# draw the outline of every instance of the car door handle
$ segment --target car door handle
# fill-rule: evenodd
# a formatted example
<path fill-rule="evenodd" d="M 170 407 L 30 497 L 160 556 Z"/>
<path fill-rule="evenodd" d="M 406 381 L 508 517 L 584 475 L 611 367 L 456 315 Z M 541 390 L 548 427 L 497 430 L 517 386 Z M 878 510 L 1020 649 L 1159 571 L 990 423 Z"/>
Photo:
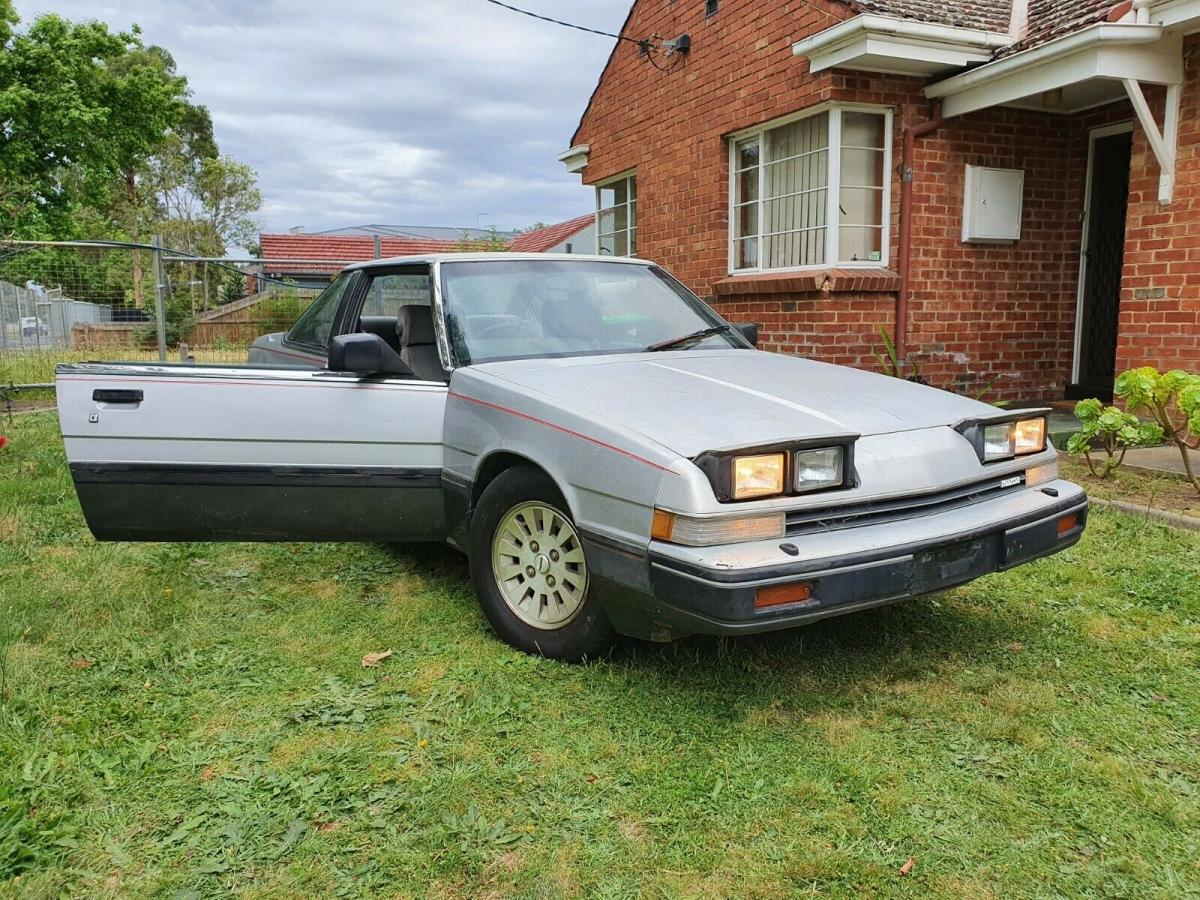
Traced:
<path fill-rule="evenodd" d="M 132 404 L 141 403 L 144 397 L 142 389 L 97 389 L 93 391 L 92 398 L 94 402 L 122 404 L 123 403 Z"/>

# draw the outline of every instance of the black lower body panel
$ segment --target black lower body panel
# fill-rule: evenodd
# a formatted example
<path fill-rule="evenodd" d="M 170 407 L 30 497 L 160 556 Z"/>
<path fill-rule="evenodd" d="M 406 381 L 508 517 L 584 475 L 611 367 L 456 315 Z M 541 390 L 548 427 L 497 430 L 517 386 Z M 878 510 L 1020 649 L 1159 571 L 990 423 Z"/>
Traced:
<path fill-rule="evenodd" d="M 265 466 L 230 467 L 76 463 L 70 467 L 88 526 L 98 541 L 439 541 L 445 538 L 445 510 L 439 470 L 363 469 Z"/>

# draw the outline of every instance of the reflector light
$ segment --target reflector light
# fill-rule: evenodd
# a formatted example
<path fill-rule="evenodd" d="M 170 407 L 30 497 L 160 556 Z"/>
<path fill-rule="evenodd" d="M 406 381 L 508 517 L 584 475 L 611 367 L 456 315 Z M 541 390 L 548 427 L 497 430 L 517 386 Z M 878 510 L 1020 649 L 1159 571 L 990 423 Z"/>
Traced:
<path fill-rule="evenodd" d="M 794 583 L 773 585 L 760 588 L 756 591 L 755 608 L 763 608 L 784 605 L 808 600 L 812 597 L 813 587 L 809 582 Z"/>
<path fill-rule="evenodd" d="M 1079 515 L 1075 513 L 1073 513 L 1060 517 L 1058 521 L 1057 532 L 1059 538 L 1061 538 L 1078 528 L 1080 524 Z"/>

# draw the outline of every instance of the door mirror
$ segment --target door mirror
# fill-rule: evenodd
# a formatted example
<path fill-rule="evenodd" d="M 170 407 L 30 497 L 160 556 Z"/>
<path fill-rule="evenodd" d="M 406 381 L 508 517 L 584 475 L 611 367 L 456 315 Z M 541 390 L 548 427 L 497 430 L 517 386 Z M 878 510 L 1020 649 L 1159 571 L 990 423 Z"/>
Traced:
<path fill-rule="evenodd" d="M 334 337 L 331 343 L 328 356 L 328 367 L 331 371 L 348 372 L 364 375 L 390 375 L 413 378 L 414 372 L 387 343 L 376 334 L 357 333 Z"/>
<path fill-rule="evenodd" d="M 744 338 L 753 346 L 757 348 L 759 336 L 759 325 L 756 323 L 735 323 L 734 328 L 741 333 Z"/>

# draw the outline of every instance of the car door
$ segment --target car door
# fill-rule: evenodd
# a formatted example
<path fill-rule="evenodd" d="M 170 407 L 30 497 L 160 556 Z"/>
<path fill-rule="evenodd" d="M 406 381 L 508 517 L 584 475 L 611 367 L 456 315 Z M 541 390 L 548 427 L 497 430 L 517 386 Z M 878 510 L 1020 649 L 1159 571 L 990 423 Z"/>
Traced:
<path fill-rule="evenodd" d="M 100 540 L 314 540 L 419 541 L 444 539 L 445 517 L 441 485 L 443 424 L 447 392 L 446 381 L 396 377 L 376 378 L 309 368 L 211 367 L 97 363 L 59 366 L 57 381 L 60 420 L 72 475 L 88 526 Z M 380 286 L 380 302 L 428 303 L 431 294 L 427 268 L 424 283 L 410 270 L 400 290 L 383 291 L 396 281 Z M 365 298 L 377 285 L 364 273 L 357 292 L 346 297 L 335 321 L 359 321 Z M 387 313 L 387 306 L 368 309 Z"/>

